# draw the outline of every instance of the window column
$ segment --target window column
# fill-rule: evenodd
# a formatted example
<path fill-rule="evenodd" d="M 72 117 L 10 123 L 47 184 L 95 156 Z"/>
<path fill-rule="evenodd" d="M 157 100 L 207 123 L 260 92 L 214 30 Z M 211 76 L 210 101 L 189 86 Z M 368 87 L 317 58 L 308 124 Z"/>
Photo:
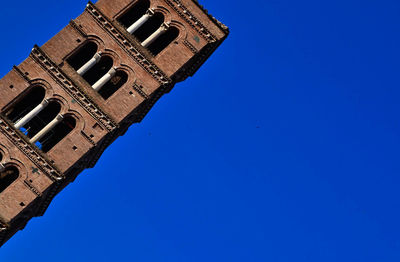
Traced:
<path fill-rule="evenodd" d="M 130 26 L 127 29 L 127 31 L 131 34 L 132 34 L 138 29 L 145 23 L 154 15 L 154 11 L 152 9 L 148 9 L 148 10 L 140 19 L 135 22 Z"/>
<path fill-rule="evenodd" d="M 169 25 L 165 23 L 163 23 L 160 28 L 151 35 L 144 41 L 142 42 L 142 46 L 147 47 L 151 44 L 159 37 L 167 31 L 169 27 Z"/>
<path fill-rule="evenodd" d="M 37 106 L 30 112 L 25 116 L 19 120 L 15 123 L 15 128 L 18 129 L 22 128 L 22 127 L 36 116 L 47 106 L 49 102 L 45 99 L 42 103 Z"/>
<path fill-rule="evenodd" d="M 46 126 L 33 137 L 30 141 L 30 142 L 34 144 L 35 143 L 39 141 L 44 136 L 49 132 L 58 124 L 62 121 L 64 117 L 63 116 L 59 114 Z"/>
<path fill-rule="evenodd" d="M 95 54 L 92 59 L 91 59 L 78 70 L 77 71 L 78 74 L 82 76 L 83 75 L 92 68 L 100 61 L 101 57 L 101 52 L 99 52 Z"/>
<path fill-rule="evenodd" d="M 92 86 L 95 91 L 99 91 L 106 83 L 112 79 L 112 78 L 116 73 L 116 69 L 113 67 L 101 78 Z"/>

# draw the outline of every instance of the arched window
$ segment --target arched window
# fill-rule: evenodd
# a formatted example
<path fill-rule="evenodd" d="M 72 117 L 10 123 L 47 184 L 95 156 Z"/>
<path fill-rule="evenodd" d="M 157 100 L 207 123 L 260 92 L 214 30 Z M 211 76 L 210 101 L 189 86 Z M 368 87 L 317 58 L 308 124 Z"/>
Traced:
<path fill-rule="evenodd" d="M 146 0 L 140 1 L 118 19 L 120 23 L 126 27 L 127 31 L 136 37 L 136 39 L 154 55 L 158 54 L 170 44 L 179 36 L 179 32 L 178 28 L 165 24 L 164 14 L 157 12 L 156 14 L 153 9 L 149 9 L 150 3 Z"/>
<path fill-rule="evenodd" d="M 64 138 L 76 127 L 76 121 L 74 117 L 68 115 L 63 117 L 62 121 L 58 123 L 58 124 L 39 140 L 39 142 L 42 146 L 42 151 L 46 153 L 50 150 Z"/>
<path fill-rule="evenodd" d="M 95 65 L 96 61 L 96 56 L 98 49 L 98 47 L 96 43 L 90 41 L 85 43 L 82 47 L 80 47 L 78 51 L 69 58 L 67 60 L 68 64 L 76 70 L 82 74 L 86 73 L 81 70 L 86 65 L 88 66 L 87 67 L 86 71 L 90 69 L 89 67 Z M 93 64 L 89 64 L 87 63 L 93 60 Z"/>
<path fill-rule="evenodd" d="M 161 27 L 164 22 L 164 18 L 163 14 L 159 13 L 156 13 L 153 15 L 132 34 L 142 43 Z"/>
<path fill-rule="evenodd" d="M 19 171 L 16 167 L 12 166 L 8 167 L 6 167 L 6 168 L 0 171 L 0 193 L 1 193 L 12 184 L 12 183 L 18 179 L 19 175 Z"/>
<path fill-rule="evenodd" d="M 136 22 L 146 14 L 150 7 L 150 1 L 148 0 L 143 0 L 139 1 L 134 5 L 125 13 L 121 16 L 118 20 L 121 24 L 127 28 L 128 28 Z"/>
<path fill-rule="evenodd" d="M 70 65 L 94 88 L 104 99 L 107 99 L 126 83 L 128 78 L 127 74 L 122 71 L 118 71 L 113 67 L 114 61 L 110 56 L 104 55 L 99 52 L 96 44 L 92 42 L 88 42 L 81 47 L 78 51 L 67 60 Z"/>
<path fill-rule="evenodd" d="M 33 138 L 48 125 L 54 120 L 59 113 L 61 109 L 60 103 L 52 101 L 48 103 L 48 104 L 44 109 L 31 119 L 31 120 L 21 127 L 21 131 L 23 131 L 28 138 Z M 38 141 L 34 141 L 35 143 Z"/>
<path fill-rule="evenodd" d="M 23 94 L 22 93 L 22 98 L 21 98 L 5 113 L 8 118 L 14 123 L 16 123 L 20 120 L 39 105 L 44 100 L 45 96 L 45 90 L 43 87 L 37 86 L 33 86 L 27 93 Z"/>
<path fill-rule="evenodd" d="M 169 28 L 148 46 L 149 51 L 154 55 L 157 55 L 176 39 L 179 35 L 179 31 L 176 27 L 170 26 Z"/>
<path fill-rule="evenodd" d="M 117 70 L 114 76 L 98 91 L 99 93 L 105 100 L 112 96 L 112 95 L 126 83 L 128 79 L 128 74 L 121 70 Z"/>
<path fill-rule="evenodd" d="M 102 56 L 97 64 L 94 66 L 84 74 L 81 76 L 92 86 L 97 82 L 108 72 L 112 69 L 113 63 L 113 61 L 111 57 L 107 56 Z"/>
<path fill-rule="evenodd" d="M 17 101 L 5 114 L 14 124 L 15 128 L 18 129 L 26 135 L 30 140 L 30 142 L 35 144 L 46 153 L 56 144 L 60 141 L 74 129 L 76 124 L 75 119 L 71 117 L 65 117 L 58 114 L 61 112 L 61 105 L 55 101 L 49 101 L 45 99 L 45 89 L 39 86 L 34 86 Z"/>

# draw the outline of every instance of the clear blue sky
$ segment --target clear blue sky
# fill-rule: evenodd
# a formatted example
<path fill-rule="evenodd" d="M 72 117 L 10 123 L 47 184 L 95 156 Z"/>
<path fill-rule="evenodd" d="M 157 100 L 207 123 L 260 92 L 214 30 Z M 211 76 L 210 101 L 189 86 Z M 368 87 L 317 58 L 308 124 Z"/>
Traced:
<path fill-rule="evenodd" d="M 208 10 L 232 28 L 230 37 L 194 77 L 180 84 L 160 101 L 141 124 L 135 126 L 107 150 L 96 167 L 81 174 L 78 179 L 56 198 L 43 218 L 34 219 L 0 250 L 0 262 L 50 261 L 67 262 L 75 261 L 196 262 L 212 261 L 243 262 L 392 262 L 400 260 L 400 115 L 400 15 L 400 2 L 392 0 L 371 1 L 351 0 L 322 1 L 312 0 L 260 0 L 250 1 L 228 0 L 201 0 Z M 23 61 L 34 44 L 42 44 L 83 11 L 86 2 L 81 0 L 3 1 L 0 13 L 2 30 L 0 75 L 6 74 L 13 65 Z"/>

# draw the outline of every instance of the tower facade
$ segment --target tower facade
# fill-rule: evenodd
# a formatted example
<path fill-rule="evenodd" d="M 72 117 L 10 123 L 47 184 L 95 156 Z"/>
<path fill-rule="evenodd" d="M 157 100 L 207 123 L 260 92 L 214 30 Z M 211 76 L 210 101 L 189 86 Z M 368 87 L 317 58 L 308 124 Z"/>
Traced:
<path fill-rule="evenodd" d="M 0 80 L 0 245 L 26 226 L 30 218 L 43 215 L 55 195 L 75 179 L 84 169 L 93 167 L 103 152 L 115 139 L 124 134 L 132 124 L 140 122 L 160 97 L 171 90 L 175 84 L 193 75 L 228 35 L 228 28 L 209 15 L 196 0 L 100 0 L 95 4 L 90 2 L 82 14 L 41 47 L 35 46 L 27 59 L 18 66 L 14 66 L 10 72 Z"/>

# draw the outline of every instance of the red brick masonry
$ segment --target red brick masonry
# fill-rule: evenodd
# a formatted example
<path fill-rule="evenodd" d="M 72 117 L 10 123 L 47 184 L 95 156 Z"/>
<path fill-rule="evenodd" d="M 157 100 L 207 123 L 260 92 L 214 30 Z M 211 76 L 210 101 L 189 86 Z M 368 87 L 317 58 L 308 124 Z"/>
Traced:
<path fill-rule="evenodd" d="M 176 83 L 192 76 L 229 34 L 229 29 L 211 16 L 194 0 L 100 0 L 95 4 L 89 3 L 82 14 L 41 47 L 35 46 L 27 59 L 0 80 L 0 152 L 1 156 L 0 175 L 0 246 L 18 231 L 23 229 L 32 217 L 43 215 L 55 195 L 76 178 L 84 169 L 93 167 L 106 148 L 117 138 L 125 133 L 130 125 L 140 122 L 155 103 L 162 95 L 170 91 Z M 36 145 L 32 136 L 45 129 L 56 116 L 50 116 L 56 109 L 41 111 L 40 115 L 23 126 L 27 129 L 17 129 L 15 124 L 41 102 L 37 100 L 28 111 L 27 103 L 34 100 L 33 90 L 42 90 L 44 98 L 39 98 L 57 108 L 60 119 Z M 86 74 L 78 74 L 74 61 L 81 66 L 89 52 L 88 42 L 103 59 Z M 152 16 L 144 25 L 132 34 L 127 31 L 130 22 L 134 23 L 141 15 L 139 5 L 144 6 Z M 109 72 L 113 72 L 100 91 L 93 90 L 94 80 L 98 81 Z M 169 30 L 157 35 L 153 43 L 145 47 L 143 38 L 148 40 L 162 26 Z M 68 126 L 69 130 L 67 134 L 62 134 Z M 115 86 L 116 90 L 107 92 Z"/>

